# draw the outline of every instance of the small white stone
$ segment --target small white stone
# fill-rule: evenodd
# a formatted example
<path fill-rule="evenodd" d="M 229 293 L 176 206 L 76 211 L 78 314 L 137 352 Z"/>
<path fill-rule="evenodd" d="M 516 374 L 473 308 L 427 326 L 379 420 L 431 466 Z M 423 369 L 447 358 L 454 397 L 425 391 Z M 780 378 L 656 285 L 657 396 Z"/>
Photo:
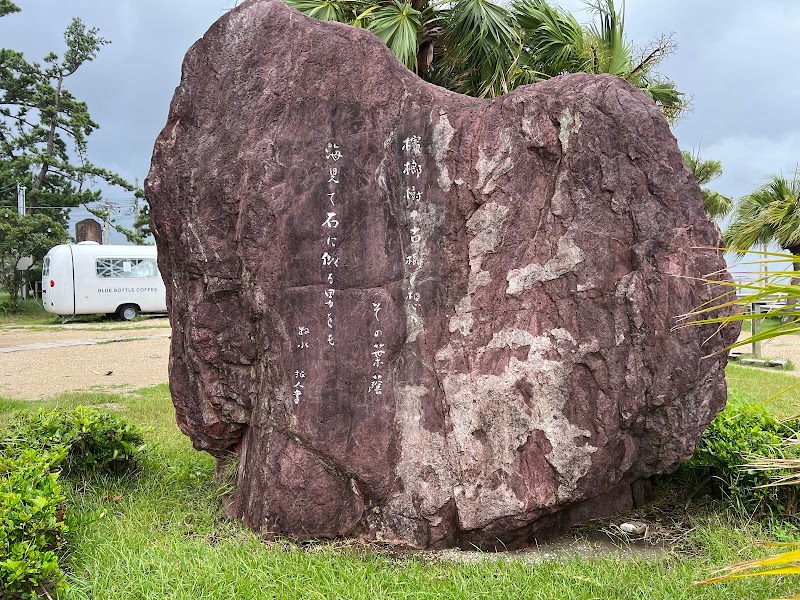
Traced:
<path fill-rule="evenodd" d="M 646 532 L 647 528 L 646 524 L 638 522 L 625 522 L 620 525 L 620 530 L 624 533 L 630 535 L 635 535 L 639 536 L 644 534 Z"/>

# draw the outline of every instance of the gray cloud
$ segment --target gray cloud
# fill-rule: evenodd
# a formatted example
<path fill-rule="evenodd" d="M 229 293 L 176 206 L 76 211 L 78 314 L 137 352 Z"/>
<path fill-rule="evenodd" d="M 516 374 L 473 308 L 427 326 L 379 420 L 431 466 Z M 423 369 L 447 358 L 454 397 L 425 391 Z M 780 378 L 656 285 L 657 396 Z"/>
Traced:
<path fill-rule="evenodd" d="M 694 110 L 673 128 L 682 148 L 700 151 L 702 157 L 722 160 L 725 174 L 716 184 L 718 191 L 736 197 L 749 193 L 774 173 L 791 174 L 800 158 L 800 89 L 796 76 L 800 58 L 800 3 L 795 0 L 763 0 L 755 3 L 742 0 L 674 0 L 667 2 L 627 0 L 626 30 L 629 39 L 641 46 L 663 33 L 673 33 L 679 49 L 659 70 L 693 98 Z M 29 60 L 40 60 L 49 50 L 63 51 L 62 32 L 74 15 L 80 17 L 87 25 L 99 27 L 103 36 L 113 41 L 69 82 L 70 91 L 89 104 L 90 112 L 102 128 L 90 138 L 90 158 L 99 164 L 117 171 L 130 180 L 146 176 L 154 139 L 165 122 L 170 99 L 179 79 L 181 61 L 186 50 L 234 3 L 230 0 L 117 0 L 113 2 L 42 0 L 22 3 L 23 12 L 0 19 L 0 45 L 24 51 Z M 581 0 L 565 0 L 559 4 L 575 12 L 581 22 L 590 19 Z"/>

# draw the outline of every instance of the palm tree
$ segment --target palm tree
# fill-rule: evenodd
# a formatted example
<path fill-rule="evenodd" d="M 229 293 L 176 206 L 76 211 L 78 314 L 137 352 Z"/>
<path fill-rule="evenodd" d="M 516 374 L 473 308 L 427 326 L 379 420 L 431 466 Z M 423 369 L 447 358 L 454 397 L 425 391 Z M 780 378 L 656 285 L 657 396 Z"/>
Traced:
<path fill-rule="evenodd" d="M 588 3 L 598 18 L 598 22 L 585 26 L 580 25 L 573 15 L 544 0 L 515 0 L 514 13 L 522 32 L 524 48 L 520 56 L 520 81 L 530 83 L 565 73 L 578 72 L 611 74 L 626 80 L 646 93 L 655 101 L 669 119 L 674 120 L 685 106 L 682 96 L 673 83 L 658 77 L 654 68 L 665 58 L 675 51 L 675 46 L 670 37 L 662 36 L 636 57 L 634 47 L 624 39 L 624 0 L 621 8 L 617 10 L 613 0 L 596 0 Z"/>
<path fill-rule="evenodd" d="M 674 119 L 685 106 L 681 92 L 677 91 L 674 84 L 655 75 L 655 66 L 676 49 L 669 38 L 659 39 L 634 60 L 634 49 L 624 38 L 624 5 L 618 12 L 613 0 L 596 0 L 590 5 L 598 18 L 598 23 L 588 26 L 580 25 L 571 14 L 542 0 L 517 0 L 511 10 L 487 0 L 454 0 L 450 2 L 432 2 L 428 0 L 284 0 L 289 6 L 322 20 L 334 20 L 370 30 L 382 39 L 403 64 L 429 81 L 458 92 L 479 97 L 497 97 L 519 85 L 539 81 L 569 72 L 610 73 L 625 79 L 652 97 L 668 118 Z"/>
<path fill-rule="evenodd" d="M 520 47 L 520 39 L 511 14 L 507 9 L 488 0 L 455 0 L 446 6 L 426 0 L 284 0 L 287 5 L 320 20 L 332 20 L 368 29 L 377 35 L 406 67 L 428 80 L 458 92 L 479 97 L 491 97 L 498 96 L 512 89 L 515 59 Z"/>
<path fill-rule="evenodd" d="M 433 60 L 428 79 L 437 84 L 460 93 L 481 97 L 495 97 L 508 92 L 518 84 L 515 80 L 516 65 L 521 46 L 521 38 L 512 13 L 505 8 L 486 0 L 456 0 L 451 6 L 440 12 L 441 36 L 431 36 L 429 42 L 434 46 Z"/>
<path fill-rule="evenodd" d="M 780 247 L 796 256 L 800 256 L 800 177 L 796 176 L 791 180 L 775 175 L 768 182 L 749 195 L 741 199 L 737 206 L 731 223 L 725 234 L 727 246 L 742 254 L 755 244 L 765 244 L 775 241 Z M 796 266 L 794 270 L 800 270 L 800 266 Z"/>
<path fill-rule="evenodd" d="M 698 154 L 692 154 L 686 150 L 682 152 L 685 161 L 690 168 L 698 184 L 703 186 L 722 175 L 723 171 L 720 161 L 712 160 L 702 160 Z M 732 199 L 708 188 L 702 186 L 701 191 L 705 209 L 708 216 L 713 219 L 725 217 L 730 213 L 733 207 Z"/>
<path fill-rule="evenodd" d="M 743 198 L 737 205 L 730 225 L 725 233 L 725 242 L 727 247 L 742 255 L 754 245 L 775 242 L 784 250 L 792 254 L 794 258 L 792 262 L 793 276 L 790 281 L 789 290 L 798 290 L 800 285 L 800 178 L 797 173 L 792 180 L 776 175 L 750 195 Z M 789 293 L 787 297 L 787 308 L 795 318 L 793 311 L 798 300 L 798 295 Z"/>

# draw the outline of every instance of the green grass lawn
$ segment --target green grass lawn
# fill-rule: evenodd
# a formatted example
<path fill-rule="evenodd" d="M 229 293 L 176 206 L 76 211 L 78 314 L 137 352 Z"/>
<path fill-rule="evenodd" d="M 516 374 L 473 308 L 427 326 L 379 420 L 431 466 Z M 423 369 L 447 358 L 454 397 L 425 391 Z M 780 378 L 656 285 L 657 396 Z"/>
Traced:
<path fill-rule="evenodd" d="M 50 326 L 63 324 L 64 319 L 57 315 L 45 311 L 39 301 L 34 299 L 20 300 L 17 312 L 11 312 L 7 294 L 0 293 L 0 327 L 17 327 L 34 328 L 39 325 L 44 329 Z M 69 318 L 70 323 L 99 323 L 115 321 L 115 317 L 102 314 L 89 314 L 87 315 L 77 315 Z M 139 315 L 133 321 L 141 321 L 152 317 L 148 315 Z M 127 323 L 120 323 L 120 329 L 126 328 Z"/>
<path fill-rule="evenodd" d="M 741 366 L 734 363 L 729 363 L 726 374 L 729 390 L 735 390 L 741 399 L 751 403 L 763 402 L 765 407 L 781 418 L 786 418 L 800 414 L 800 377 L 779 372 Z"/>
<path fill-rule="evenodd" d="M 70 535 L 70 554 L 65 564 L 71 588 L 62 599 L 277 599 L 378 598 L 605 599 L 627 598 L 639 600 L 707 598 L 768 599 L 800 590 L 800 582 L 757 579 L 699 587 L 691 582 L 707 577 L 714 567 L 757 554 L 751 545 L 758 539 L 788 536 L 791 532 L 736 520 L 719 504 L 714 511 L 679 508 L 686 528 L 679 546 L 658 558 L 563 556 L 534 562 L 510 555 L 491 555 L 473 564 L 457 563 L 426 554 L 397 554 L 365 544 L 268 542 L 221 514 L 219 502 L 220 491 L 213 482 L 213 460 L 206 454 L 193 450 L 188 439 L 177 430 L 167 386 L 159 386 L 128 395 L 98 394 L 66 394 L 43 402 L 0 401 L 0 422 L 8 420 L 14 411 L 45 407 L 106 404 L 145 429 L 148 445 L 141 474 L 120 480 L 96 479 L 69 493 L 70 505 L 89 522 Z M 731 379 L 755 399 L 763 398 L 759 390 L 778 389 L 787 375 L 731 368 Z"/>
<path fill-rule="evenodd" d="M 18 311 L 12 314 L 7 293 L 0 293 L 0 326 L 5 325 L 20 325 L 51 324 L 60 322 L 55 315 L 46 312 L 37 300 L 19 300 Z"/>
<path fill-rule="evenodd" d="M 776 328 L 781 325 L 781 320 L 778 318 L 771 317 L 773 318 L 764 318 L 759 321 L 759 332 L 766 332 Z M 743 320 L 741 323 L 741 328 L 742 332 L 750 332 L 752 328 L 752 321 L 748 320 Z M 800 335 L 800 332 L 792 332 L 787 335 Z"/>

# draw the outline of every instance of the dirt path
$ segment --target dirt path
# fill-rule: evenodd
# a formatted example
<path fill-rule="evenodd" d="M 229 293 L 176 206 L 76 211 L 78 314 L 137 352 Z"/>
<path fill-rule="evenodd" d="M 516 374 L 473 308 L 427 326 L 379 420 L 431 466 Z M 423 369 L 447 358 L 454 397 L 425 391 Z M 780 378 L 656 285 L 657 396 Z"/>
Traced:
<path fill-rule="evenodd" d="M 796 376 L 800 376 L 800 335 L 784 335 L 761 342 L 761 356 L 772 359 L 790 359 L 795 369 L 780 372 Z M 747 344 L 734 349 L 744 353 L 751 353 L 751 345 Z M 742 340 L 747 338 L 749 334 L 742 334 L 739 339 Z"/>
<path fill-rule="evenodd" d="M 48 397 L 63 392 L 87 390 L 120 392 L 167 382 L 170 326 L 167 318 L 153 318 L 129 324 L 111 322 L 50 326 L 0 327 L 0 397 L 31 400 Z"/>
<path fill-rule="evenodd" d="M 69 391 L 90 390 L 125 391 L 167 382 L 170 328 L 168 319 L 161 317 L 130 323 L 111 322 L 39 326 L 0 326 L 0 397 L 16 399 L 38 399 Z M 796 370 L 783 372 L 800 377 L 800 336 L 791 335 L 773 339 L 762 343 L 762 353 L 765 357 L 791 359 Z M 749 352 L 749 346 L 742 346 L 740 351 Z"/>

